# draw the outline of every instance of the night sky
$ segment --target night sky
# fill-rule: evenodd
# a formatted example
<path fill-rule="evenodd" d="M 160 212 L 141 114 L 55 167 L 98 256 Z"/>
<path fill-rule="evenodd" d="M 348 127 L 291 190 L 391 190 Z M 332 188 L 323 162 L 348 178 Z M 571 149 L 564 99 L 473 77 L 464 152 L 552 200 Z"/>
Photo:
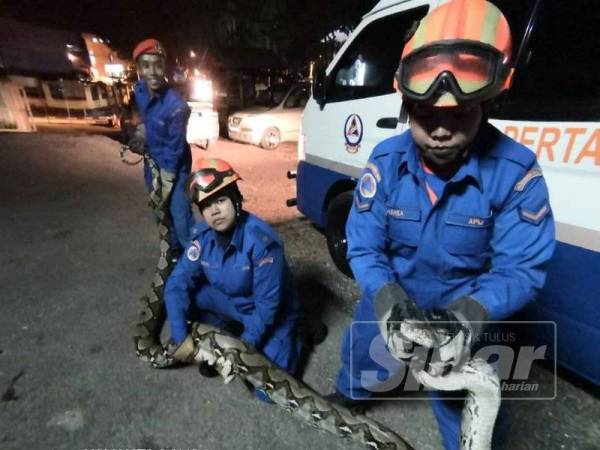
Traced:
<path fill-rule="evenodd" d="M 358 23 L 362 15 L 372 8 L 376 0 L 183 0 L 126 0 L 120 1 L 92 0 L 0 0 L 0 17 L 8 17 L 35 24 L 81 32 L 91 32 L 110 40 L 112 45 L 124 56 L 128 56 L 135 44 L 146 37 L 155 37 L 164 42 L 169 50 L 184 53 L 191 48 L 200 49 L 213 46 L 264 47 L 273 49 L 291 64 L 313 57 L 319 51 L 320 39 L 332 30 L 341 26 L 352 27 Z"/>

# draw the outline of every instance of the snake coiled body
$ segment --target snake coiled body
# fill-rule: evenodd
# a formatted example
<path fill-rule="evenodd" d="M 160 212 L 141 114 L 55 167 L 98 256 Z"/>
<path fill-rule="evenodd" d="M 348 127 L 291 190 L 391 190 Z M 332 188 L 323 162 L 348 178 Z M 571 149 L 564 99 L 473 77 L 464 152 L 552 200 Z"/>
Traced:
<path fill-rule="evenodd" d="M 265 391 L 276 404 L 317 428 L 340 436 L 358 441 L 375 450 L 392 450 L 411 449 L 410 445 L 390 429 L 363 415 L 353 415 L 348 409 L 331 403 L 275 365 L 265 356 L 242 341 L 219 329 L 206 324 L 194 323 L 192 327 L 192 336 L 196 355 L 201 349 L 213 354 L 217 361 L 216 365 L 223 364 L 218 361 L 229 361 L 234 374 L 243 378 L 256 388 Z"/>
<path fill-rule="evenodd" d="M 152 173 L 152 190 L 149 196 L 149 205 L 153 210 L 157 218 L 160 243 L 160 254 L 151 286 L 147 294 L 141 299 L 143 306 L 134 336 L 135 347 L 137 356 L 142 360 L 150 363 L 153 367 L 162 368 L 174 365 L 173 359 L 169 357 L 165 348 L 161 343 L 160 334 L 166 318 L 166 312 L 164 304 L 164 288 L 169 275 L 174 267 L 174 260 L 170 243 L 170 216 L 168 210 L 168 202 L 161 202 L 161 198 L 168 198 L 170 192 L 162 192 L 163 187 L 160 178 L 160 171 L 156 163 L 147 153 L 143 156 Z"/>

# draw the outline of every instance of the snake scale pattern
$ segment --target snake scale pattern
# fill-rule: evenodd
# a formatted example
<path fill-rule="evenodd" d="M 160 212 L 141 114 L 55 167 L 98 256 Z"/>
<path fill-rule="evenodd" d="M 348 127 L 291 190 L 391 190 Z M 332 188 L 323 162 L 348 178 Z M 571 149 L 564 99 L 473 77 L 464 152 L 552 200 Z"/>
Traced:
<path fill-rule="evenodd" d="M 140 359 L 151 364 L 154 368 L 165 368 L 173 365 L 175 361 L 169 357 L 166 349 L 161 343 L 160 336 L 166 317 L 166 312 L 163 297 L 166 280 L 174 267 L 172 251 L 170 245 L 170 219 L 166 202 L 160 207 L 162 188 L 159 169 L 155 162 L 145 153 L 144 157 L 152 173 L 152 190 L 149 196 L 149 205 L 153 210 L 158 220 L 158 228 L 160 243 L 160 254 L 151 286 L 147 294 L 141 299 L 143 306 L 134 337 L 136 353 Z M 166 192 L 167 198 L 171 192 Z"/>

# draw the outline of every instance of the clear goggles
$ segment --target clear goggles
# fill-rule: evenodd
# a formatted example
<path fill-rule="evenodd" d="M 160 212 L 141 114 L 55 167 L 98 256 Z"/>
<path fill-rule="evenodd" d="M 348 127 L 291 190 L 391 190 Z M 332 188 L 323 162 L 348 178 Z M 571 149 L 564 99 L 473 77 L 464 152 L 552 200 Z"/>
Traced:
<path fill-rule="evenodd" d="M 482 101 L 493 97 L 502 91 L 508 72 L 508 65 L 504 62 L 505 57 L 500 51 L 493 47 L 482 43 L 474 43 L 462 44 L 458 47 L 455 42 L 431 45 L 415 50 L 403 59 L 397 73 L 397 83 L 404 97 L 414 101 L 428 101 L 434 99 L 443 92 L 450 92 L 459 103 L 478 101 Z"/>

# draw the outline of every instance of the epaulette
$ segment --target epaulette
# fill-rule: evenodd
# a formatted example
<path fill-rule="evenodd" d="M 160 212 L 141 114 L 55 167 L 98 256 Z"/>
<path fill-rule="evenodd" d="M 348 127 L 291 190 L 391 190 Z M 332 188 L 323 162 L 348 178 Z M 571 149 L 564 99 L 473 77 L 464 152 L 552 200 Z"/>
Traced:
<path fill-rule="evenodd" d="M 494 131 L 483 140 L 487 143 L 491 143 L 491 149 L 488 154 L 492 157 L 500 159 L 506 159 L 516 163 L 526 169 L 530 168 L 534 164 L 536 157 L 534 153 L 527 147 L 517 142 L 494 127 Z"/>
<path fill-rule="evenodd" d="M 248 228 L 250 233 L 256 241 L 266 248 L 275 243 L 275 244 L 279 245 L 279 241 L 273 236 L 265 230 L 259 225 L 252 225 Z"/>

